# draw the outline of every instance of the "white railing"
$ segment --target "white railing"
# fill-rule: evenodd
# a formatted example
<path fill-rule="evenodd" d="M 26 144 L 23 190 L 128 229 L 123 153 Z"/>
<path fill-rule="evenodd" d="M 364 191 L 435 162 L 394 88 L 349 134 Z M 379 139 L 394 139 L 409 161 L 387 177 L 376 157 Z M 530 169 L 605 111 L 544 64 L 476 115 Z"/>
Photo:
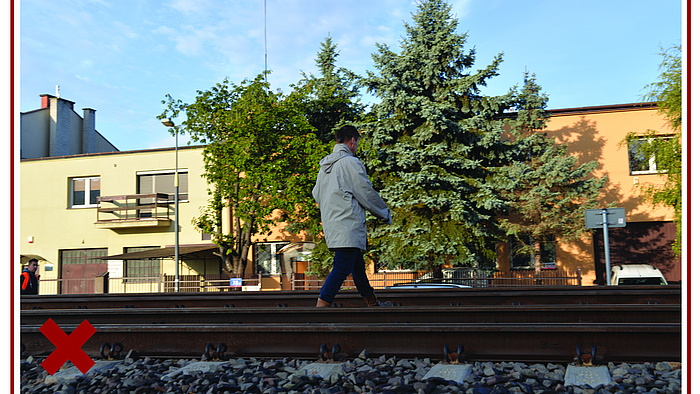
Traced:
<path fill-rule="evenodd" d="M 73 294 L 100 294 L 149 293 L 174 292 L 175 286 L 174 275 L 164 275 L 152 277 L 110 277 L 106 274 L 90 279 L 39 279 L 39 295 Z M 262 277 L 258 275 L 254 277 L 242 278 L 240 286 L 231 286 L 230 279 L 221 279 L 219 275 L 185 275 L 180 277 L 180 292 L 213 292 L 236 291 L 252 291 L 261 289 Z"/>

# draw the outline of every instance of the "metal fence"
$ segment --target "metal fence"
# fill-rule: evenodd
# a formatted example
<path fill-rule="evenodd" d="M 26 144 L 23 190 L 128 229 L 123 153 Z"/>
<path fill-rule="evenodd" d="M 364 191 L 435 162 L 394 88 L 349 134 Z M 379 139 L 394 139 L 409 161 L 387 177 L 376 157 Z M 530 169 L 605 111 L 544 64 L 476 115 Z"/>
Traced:
<path fill-rule="evenodd" d="M 404 283 L 414 281 L 425 272 L 413 271 L 380 271 L 379 273 L 367 273 L 370 284 L 373 288 L 382 288 L 399 283 Z M 307 275 L 304 273 L 294 273 L 292 283 L 292 290 L 320 290 L 323 285 L 325 278 L 320 278 L 315 275 Z M 352 274 L 344 282 L 340 289 L 356 289 L 352 278 Z"/>
<path fill-rule="evenodd" d="M 573 273 L 569 273 L 559 270 L 544 270 L 538 273 L 532 270 L 496 272 L 487 275 L 480 273 L 476 270 L 466 270 L 454 275 L 439 279 L 424 278 L 420 280 L 427 282 L 457 283 L 475 287 L 506 287 L 541 286 L 582 286 L 582 280 L 581 268 L 579 268 Z M 431 275 L 427 272 L 413 271 L 386 271 L 367 275 L 371 285 L 375 288 L 382 288 L 396 284 L 412 282 Z M 322 286 L 325 279 L 314 275 L 307 275 L 303 273 L 294 274 L 294 279 L 291 287 L 296 290 L 319 290 Z M 341 289 L 356 289 L 351 275 L 343 284 Z"/>
<path fill-rule="evenodd" d="M 39 283 L 39 295 L 112 293 L 116 294 L 127 293 L 150 293 L 175 292 L 175 275 L 165 275 L 150 277 L 111 277 L 104 275 L 90 279 L 41 279 Z M 241 286 L 231 286 L 230 278 L 220 274 L 209 274 L 205 275 L 180 275 L 180 292 L 216 292 L 261 290 L 262 275 L 258 274 L 245 276 L 241 281 Z"/>
<path fill-rule="evenodd" d="M 463 270 L 441 279 L 430 279 L 430 273 L 418 271 L 383 271 L 367 274 L 372 287 L 379 289 L 397 284 L 418 281 L 437 281 L 462 284 L 474 287 L 509 287 L 544 286 L 582 286 L 582 277 L 580 268 L 574 273 L 568 273 L 562 270 L 544 270 L 539 273 L 530 270 L 498 272 L 486 275 L 474 270 Z M 175 275 L 164 275 L 152 277 L 110 277 L 106 273 L 93 279 L 40 279 L 39 294 L 45 295 L 56 294 L 137 293 L 175 292 Z M 229 277 L 222 274 L 208 274 L 206 275 L 180 275 L 180 292 L 221 292 L 262 290 L 263 274 L 247 274 L 239 282 L 233 286 Z M 303 273 L 294 273 L 291 282 L 292 290 L 320 290 L 325 280 L 315 275 L 307 275 Z M 356 289 L 351 275 L 343 284 L 341 289 Z"/>
<path fill-rule="evenodd" d="M 482 278 L 487 280 L 490 287 L 540 286 L 543 285 L 553 286 L 560 285 L 567 285 L 582 286 L 582 276 L 581 269 L 578 268 L 573 274 L 558 270 L 543 270 L 538 274 L 534 271 L 517 271 L 495 272 L 491 278 Z"/>

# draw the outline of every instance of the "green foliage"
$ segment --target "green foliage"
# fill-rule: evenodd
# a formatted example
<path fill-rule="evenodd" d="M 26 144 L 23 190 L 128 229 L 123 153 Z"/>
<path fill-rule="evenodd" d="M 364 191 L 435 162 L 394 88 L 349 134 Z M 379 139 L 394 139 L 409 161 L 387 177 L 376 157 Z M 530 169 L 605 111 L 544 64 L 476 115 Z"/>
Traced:
<path fill-rule="evenodd" d="M 295 90 L 288 95 L 272 91 L 262 74 L 251 80 L 245 80 L 239 86 L 226 80 L 207 91 L 199 91 L 194 103 L 186 104 L 167 95 L 166 109 L 160 117 L 175 117 L 182 112 L 186 117 L 181 128 L 190 135 L 192 141 L 204 144 L 204 176 L 210 185 L 209 192 L 210 198 L 200 217 L 194 219 L 193 223 L 204 231 L 213 235 L 213 240 L 220 248 L 226 271 L 238 276 L 244 272 L 252 235 L 269 233 L 272 226 L 280 222 L 293 223 L 292 230 L 320 231 L 318 222 L 309 219 L 315 204 L 311 193 L 321 154 L 320 145 L 305 117 L 304 102 L 307 92 L 302 89 Z"/>
<path fill-rule="evenodd" d="M 526 73 L 523 87 L 513 108 L 518 114 L 509 120 L 514 155 L 513 162 L 499 169 L 499 178 L 503 185 L 503 198 L 508 201 L 509 208 L 497 222 L 507 235 L 515 237 L 524 248 L 520 252 L 534 255 L 538 263 L 541 255 L 540 244 L 556 238 L 563 241 L 579 238 L 585 230 L 584 210 L 594 208 L 601 189 L 606 185 L 607 177 L 595 178 L 591 175 L 598 163 L 594 161 L 578 165 L 577 158 L 568 154 L 566 146 L 557 143 L 543 132 L 548 116 L 545 110 L 547 97 L 541 93 L 541 87 L 535 83 L 534 77 Z M 536 263 L 536 270 L 540 266 Z"/>
<path fill-rule="evenodd" d="M 660 114 L 666 117 L 674 133 L 673 135 L 665 135 L 653 130 L 649 130 L 641 136 L 634 133 L 629 133 L 624 141 L 628 144 L 635 143 L 639 160 L 648 161 L 653 158 L 660 176 L 666 177 L 666 181 L 663 185 L 639 184 L 640 192 L 645 200 L 653 205 L 663 205 L 674 209 L 674 222 L 677 228 L 677 235 L 674 245 L 674 251 L 680 256 L 682 244 L 682 211 L 683 207 L 682 194 L 683 179 L 682 156 L 682 62 L 680 46 L 673 46 L 665 50 L 662 47 L 659 81 L 646 85 L 647 93 L 644 99 L 657 103 Z"/>
<path fill-rule="evenodd" d="M 307 270 L 307 273 L 316 275 L 323 278 L 329 274 L 333 267 L 333 253 L 328 248 L 324 238 L 319 241 L 311 252 L 310 263 Z"/>
<path fill-rule="evenodd" d="M 502 140 L 505 121 L 498 118 L 514 99 L 514 92 L 495 97 L 480 95 L 480 87 L 496 74 L 503 57 L 499 54 L 486 69 L 469 72 L 475 61 L 475 50 L 463 53 L 467 36 L 455 33 L 457 20 L 450 16 L 450 7 L 440 0 L 419 2 L 413 26 L 406 25 L 407 34 L 401 45 L 401 53 L 394 53 L 385 45 L 378 45 L 378 54 L 372 54 L 379 74 L 369 73 L 362 83 L 382 101 L 373 108 L 378 120 L 367 123 L 369 149 L 362 151 L 374 185 L 390 207 L 394 221 L 392 225 L 370 226 L 371 255 L 383 266 L 428 270 L 445 263 L 462 266 L 492 265 L 495 254 L 495 243 L 499 236 L 494 216 L 508 206 L 499 193 L 494 170 L 508 161 L 508 147 Z"/>
<path fill-rule="evenodd" d="M 664 114 L 668 120 L 672 129 L 680 133 L 682 124 L 682 88 L 683 84 L 682 77 L 682 61 L 681 54 L 683 49 L 679 46 L 674 46 L 664 50 L 662 47 L 660 55 L 664 58 L 658 68 L 662 71 L 659 76 L 659 81 L 650 84 L 646 86 L 647 92 L 645 96 L 645 101 L 650 101 L 657 102 L 660 112 Z"/>

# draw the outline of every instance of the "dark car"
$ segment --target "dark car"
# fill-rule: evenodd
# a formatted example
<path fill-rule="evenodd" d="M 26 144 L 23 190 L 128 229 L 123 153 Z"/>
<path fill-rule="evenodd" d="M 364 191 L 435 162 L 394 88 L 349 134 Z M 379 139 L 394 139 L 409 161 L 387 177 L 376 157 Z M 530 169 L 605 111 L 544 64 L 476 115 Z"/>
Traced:
<path fill-rule="evenodd" d="M 471 288 L 471 286 L 460 284 L 450 283 L 428 282 L 411 282 L 409 283 L 400 283 L 385 287 L 385 289 L 401 290 L 408 289 L 448 289 L 467 288 Z"/>

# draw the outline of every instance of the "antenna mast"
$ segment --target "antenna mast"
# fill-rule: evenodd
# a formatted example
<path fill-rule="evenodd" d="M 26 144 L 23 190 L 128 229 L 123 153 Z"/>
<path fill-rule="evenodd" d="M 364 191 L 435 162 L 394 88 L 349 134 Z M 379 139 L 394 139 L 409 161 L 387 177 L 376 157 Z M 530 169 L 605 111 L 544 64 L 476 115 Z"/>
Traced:
<path fill-rule="evenodd" d="M 266 21 L 266 0 L 264 0 L 264 68 L 265 72 L 267 71 L 267 42 Z M 265 75 L 265 80 L 267 83 L 267 74 L 266 72 Z"/>

